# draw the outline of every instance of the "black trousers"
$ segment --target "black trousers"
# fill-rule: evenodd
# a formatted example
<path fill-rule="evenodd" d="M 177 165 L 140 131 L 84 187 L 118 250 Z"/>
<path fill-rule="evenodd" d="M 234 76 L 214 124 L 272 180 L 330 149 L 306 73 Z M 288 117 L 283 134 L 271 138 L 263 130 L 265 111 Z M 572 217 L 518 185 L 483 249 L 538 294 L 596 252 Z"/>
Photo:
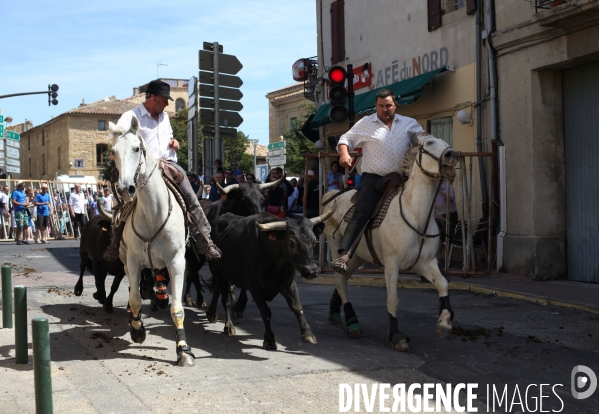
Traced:
<path fill-rule="evenodd" d="M 354 242 L 358 237 L 360 233 L 371 217 L 377 204 L 383 195 L 376 190 L 375 186 L 381 176 L 376 174 L 368 173 L 363 173 L 360 180 L 360 184 L 358 188 L 357 197 L 355 205 L 355 210 L 352 218 L 345 230 L 339 252 L 348 251 Z"/>
<path fill-rule="evenodd" d="M 84 214 L 82 213 L 75 213 L 75 217 L 72 220 L 72 224 L 74 233 L 74 237 L 80 237 L 80 235 L 85 225 L 84 218 Z M 80 231 L 79 229 L 80 226 Z"/>

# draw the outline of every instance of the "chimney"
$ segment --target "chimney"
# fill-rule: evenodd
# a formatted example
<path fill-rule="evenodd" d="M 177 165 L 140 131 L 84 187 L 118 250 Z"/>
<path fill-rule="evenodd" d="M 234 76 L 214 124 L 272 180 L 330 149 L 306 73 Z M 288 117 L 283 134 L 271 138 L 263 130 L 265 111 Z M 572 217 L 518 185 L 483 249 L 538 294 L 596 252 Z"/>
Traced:
<path fill-rule="evenodd" d="M 78 106 L 80 107 L 87 106 L 87 104 L 86 104 L 84 99 L 82 99 L 82 103 Z"/>

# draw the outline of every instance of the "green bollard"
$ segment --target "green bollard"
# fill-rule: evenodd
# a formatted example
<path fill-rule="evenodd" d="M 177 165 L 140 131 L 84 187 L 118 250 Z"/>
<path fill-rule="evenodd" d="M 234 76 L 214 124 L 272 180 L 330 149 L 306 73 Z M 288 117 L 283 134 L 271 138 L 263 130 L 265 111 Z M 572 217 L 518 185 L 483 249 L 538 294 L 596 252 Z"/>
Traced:
<path fill-rule="evenodd" d="M 51 360 L 50 353 L 48 318 L 32 318 L 33 363 L 34 367 L 35 401 L 36 403 L 36 414 L 49 414 L 53 413 L 52 393 L 51 368 L 50 364 Z"/>
<path fill-rule="evenodd" d="M 2 276 L 2 304 L 3 324 L 3 328 L 13 329 L 12 304 L 12 288 L 11 267 L 4 265 L 1 270 Z"/>
<path fill-rule="evenodd" d="M 21 285 L 19 286 L 15 286 L 14 291 L 15 319 L 15 342 L 16 364 L 28 364 L 28 344 L 27 321 L 27 300 L 26 287 Z"/>

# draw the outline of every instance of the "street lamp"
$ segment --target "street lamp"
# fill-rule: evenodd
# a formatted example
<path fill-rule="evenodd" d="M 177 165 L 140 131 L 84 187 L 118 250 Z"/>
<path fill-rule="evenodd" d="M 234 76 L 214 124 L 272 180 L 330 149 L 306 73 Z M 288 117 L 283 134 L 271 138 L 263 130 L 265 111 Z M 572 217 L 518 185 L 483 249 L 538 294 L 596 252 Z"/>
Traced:
<path fill-rule="evenodd" d="M 253 174 L 256 175 L 256 169 L 257 165 L 256 160 L 256 149 L 259 142 L 259 140 L 257 139 L 249 139 L 249 140 L 253 146 L 254 154 L 254 169 Z"/>

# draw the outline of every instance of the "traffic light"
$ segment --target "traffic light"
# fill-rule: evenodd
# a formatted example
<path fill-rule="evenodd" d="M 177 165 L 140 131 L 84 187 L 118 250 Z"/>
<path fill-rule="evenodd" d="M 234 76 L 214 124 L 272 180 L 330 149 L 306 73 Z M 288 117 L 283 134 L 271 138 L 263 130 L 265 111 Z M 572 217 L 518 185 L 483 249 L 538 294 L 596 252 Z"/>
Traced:
<path fill-rule="evenodd" d="M 345 103 L 348 96 L 348 93 L 345 87 L 345 81 L 347 77 L 347 72 L 342 66 L 334 66 L 329 69 L 328 78 L 330 84 L 329 95 L 330 106 L 329 117 L 332 122 L 340 123 L 345 121 L 348 116 L 348 110 L 345 106 Z"/>
<path fill-rule="evenodd" d="M 50 106 L 51 104 L 56 105 L 58 104 L 57 97 L 58 96 L 57 92 L 59 88 L 59 86 L 55 84 L 51 84 L 53 85 L 48 85 L 48 105 Z"/>

